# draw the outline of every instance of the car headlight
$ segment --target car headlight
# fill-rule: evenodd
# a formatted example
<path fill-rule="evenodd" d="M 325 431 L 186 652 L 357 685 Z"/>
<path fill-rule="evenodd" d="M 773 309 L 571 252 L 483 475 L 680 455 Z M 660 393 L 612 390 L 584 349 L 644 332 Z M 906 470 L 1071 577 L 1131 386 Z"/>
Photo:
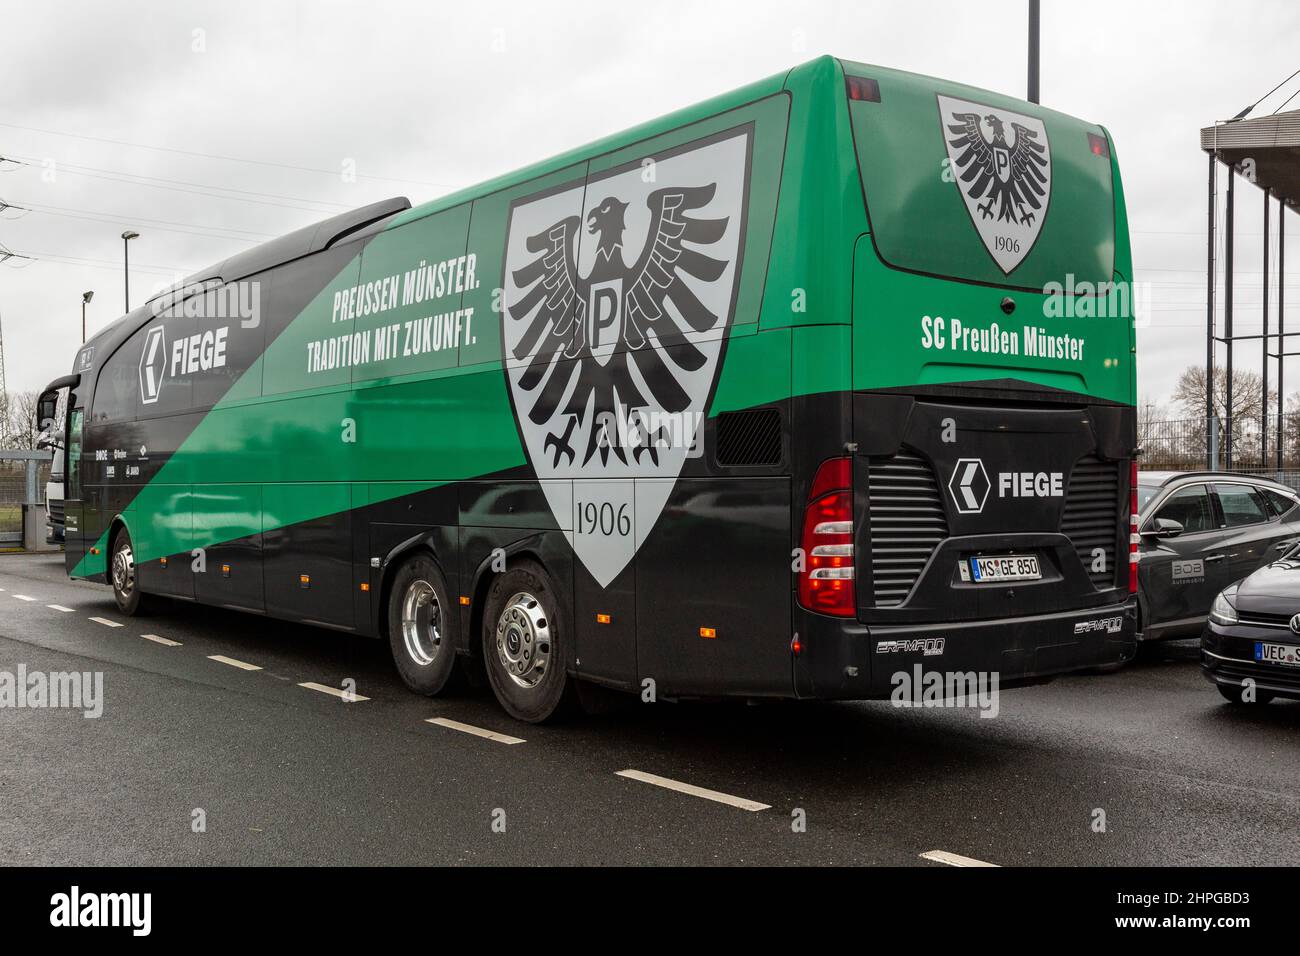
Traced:
<path fill-rule="evenodd" d="M 1212 605 L 1209 616 L 1214 623 L 1226 626 L 1237 624 L 1239 619 L 1235 608 L 1229 598 L 1229 591 L 1225 590 L 1217 595 Z"/>

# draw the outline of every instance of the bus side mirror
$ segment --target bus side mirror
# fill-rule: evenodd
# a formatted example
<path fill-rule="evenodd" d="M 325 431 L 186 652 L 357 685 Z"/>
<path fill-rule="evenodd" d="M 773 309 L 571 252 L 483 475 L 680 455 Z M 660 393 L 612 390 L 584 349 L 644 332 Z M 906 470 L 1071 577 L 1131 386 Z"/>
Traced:
<path fill-rule="evenodd" d="M 57 390 L 43 392 L 38 400 L 36 410 L 36 423 L 38 434 L 36 445 L 38 449 L 62 447 L 59 444 L 59 423 L 56 418 L 59 394 Z"/>
<path fill-rule="evenodd" d="M 37 403 L 36 415 L 38 430 L 43 431 L 51 430 L 57 426 L 56 418 L 59 394 L 56 390 L 42 393 Z"/>

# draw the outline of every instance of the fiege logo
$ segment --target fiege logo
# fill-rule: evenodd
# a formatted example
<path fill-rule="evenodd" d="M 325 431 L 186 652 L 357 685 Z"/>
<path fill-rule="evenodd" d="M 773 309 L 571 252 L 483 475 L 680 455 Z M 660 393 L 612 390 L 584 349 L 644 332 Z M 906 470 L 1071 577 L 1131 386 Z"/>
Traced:
<path fill-rule="evenodd" d="M 51 898 L 50 925 L 57 928 L 99 927 L 112 928 L 130 928 L 136 937 L 149 936 L 151 928 L 152 894 L 148 893 L 82 893 L 77 885 L 73 885 L 68 893 L 56 893 Z"/>
<path fill-rule="evenodd" d="M 949 491 L 959 514 L 982 514 L 992 486 L 981 458 L 963 458 L 956 462 L 948 483 Z M 1052 498 L 1065 497 L 1064 472 L 1004 472 L 996 472 L 997 499 Z"/>

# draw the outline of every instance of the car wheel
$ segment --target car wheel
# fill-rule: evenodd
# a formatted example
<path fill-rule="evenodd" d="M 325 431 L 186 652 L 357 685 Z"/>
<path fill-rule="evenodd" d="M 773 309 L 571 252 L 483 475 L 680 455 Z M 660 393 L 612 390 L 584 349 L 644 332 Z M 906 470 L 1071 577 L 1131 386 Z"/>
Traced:
<path fill-rule="evenodd" d="M 114 536 L 110 550 L 109 577 L 119 611 L 126 616 L 135 616 L 145 611 L 144 596 L 138 586 L 134 553 L 129 532 L 124 528 L 120 528 Z"/>
<path fill-rule="evenodd" d="M 1274 696 L 1271 692 L 1256 690 L 1252 701 L 1244 699 L 1244 687 L 1239 685 L 1232 685 L 1216 684 L 1217 689 L 1223 698 L 1230 703 L 1243 706 L 1249 706 L 1259 704 L 1267 704 L 1273 700 Z"/>
<path fill-rule="evenodd" d="M 408 559 L 399 569 L 393 579 L 388 598 L 388 629 L 390 648 L 395 665 L 403 681 L 411 690 L 426 696 L 436 695 L 443 690 L 455 667 L 458 613 L 451 601 L 445 580 L 436 562 L 429 555 L 419 554 Z"/>
<path fill-rule="evenodd" d="M 516 719 L 532 723 L 542 722 L 554 717 L 569 700 L 571 689 L 566 669 L 567 629 L 556 590 L 543 567 L 533 561 L 521 560 L 512 568 L 494 579 L 488 591 L 483 620 L 483 658 L 490 684 L 501 706 Z"/>

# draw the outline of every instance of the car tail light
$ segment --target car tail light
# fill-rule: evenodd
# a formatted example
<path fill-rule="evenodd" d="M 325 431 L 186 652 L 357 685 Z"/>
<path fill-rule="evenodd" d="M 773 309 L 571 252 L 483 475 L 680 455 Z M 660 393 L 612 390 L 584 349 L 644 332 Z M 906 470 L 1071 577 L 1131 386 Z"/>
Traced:
<path fill-rule="evenodd" d="M 851 476 L 851 458 L 832 458 L 821 464 L 813 481 L 805 511 L 801 537 L 803 568 L 799 575 L 798 591 L 800 604 L 810 610 L 834 616 L 853 617 L 856 613 Z"/>
<path fill-rule="evenodd" d="M 1131 460 L 1130 483 L 1130 512 L 1129 561 L 1129 593 L 1135 595 L 1138 591 L 1139 548 L 1140 538 L 1138 523 L 1138 462 L 1135 457 Z"/>

